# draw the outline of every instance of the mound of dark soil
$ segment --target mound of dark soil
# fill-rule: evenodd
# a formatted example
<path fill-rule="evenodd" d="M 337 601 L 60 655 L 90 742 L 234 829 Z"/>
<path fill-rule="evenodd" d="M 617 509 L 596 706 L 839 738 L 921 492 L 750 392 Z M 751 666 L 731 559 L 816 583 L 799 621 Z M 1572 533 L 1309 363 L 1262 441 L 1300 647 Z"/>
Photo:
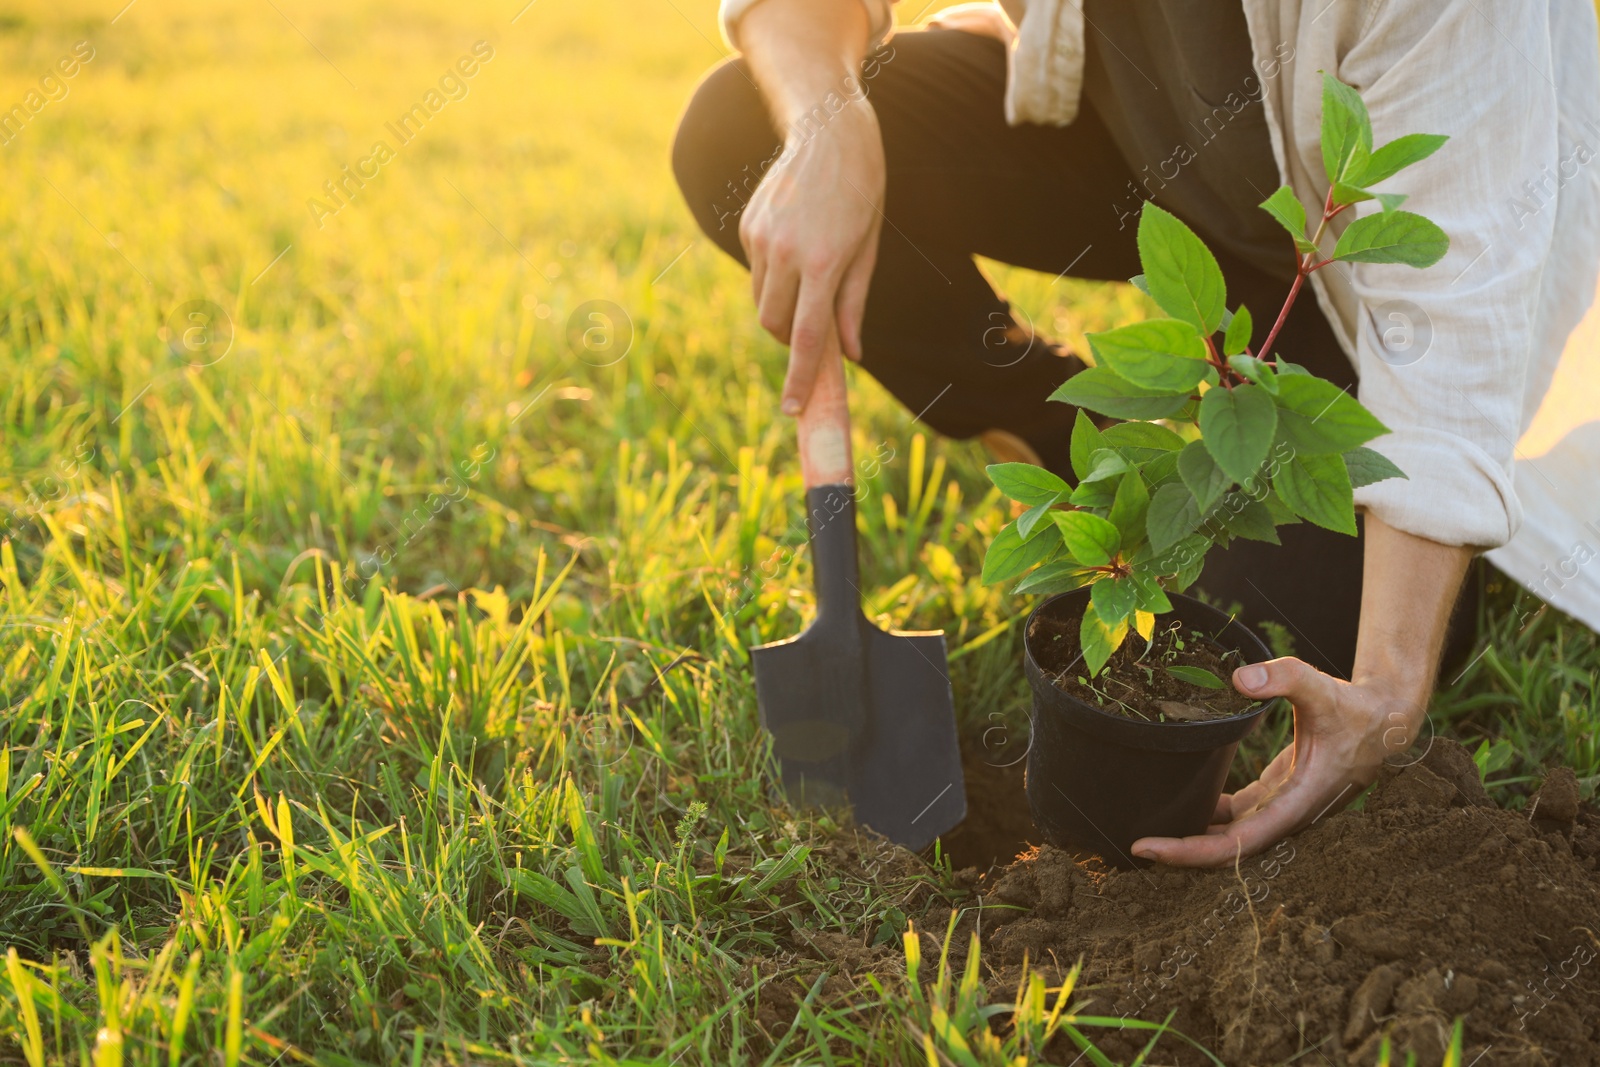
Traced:
<path fill-rule="evenodd" d="M 1174 1026 L 1211 1049 L 1230 1065 L 1375 1064 L 1382 1034 L 1427 1067 L 1441 1063 L 1454 1017 L 1465 1017 L 1466 1064 L 1571 1067 L 1600 1064 L 1600 813 L 1581 803 L 1571 771 L 1553 771 L 1527 812 L 1502 811 L 1485 797 L 1469 755 L 1457 744 L 1439 739 L 1419 764 L 1387 771 L 1362 811 L 1340 812 L 1233 871 L 1112 870 L 1046 846 L 1026 853 L 997 877 L 985 878 L 984 907 L 967 918 L 952 949 L 961 951 L 974 928 L 980 935 L 992 990 L 1013 990 L 1025 963 L 1057 979 L 1081 956 L 1080 996 L 1093 999 L 1087 1012 L 1159 1021 L 1175 1009 Z M 1136 1033 L 1093 1033 L 1112 1058 L 1130 1058 L 1142 1043 Z M 1154 1062 L 1209 1062 L 1168 1040 Z M 1024 806 L 1019 783 L 1010 803 Z"/>

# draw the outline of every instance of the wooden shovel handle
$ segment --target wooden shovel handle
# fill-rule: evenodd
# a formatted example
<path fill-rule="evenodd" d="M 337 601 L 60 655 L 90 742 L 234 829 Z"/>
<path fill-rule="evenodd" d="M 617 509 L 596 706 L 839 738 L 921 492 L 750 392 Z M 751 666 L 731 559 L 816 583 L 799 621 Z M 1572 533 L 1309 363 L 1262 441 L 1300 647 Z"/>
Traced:
<path fill-rule="evenodd" d="M 821 363 L 812 393 L 798 419 L 798 435 L 803 481 L 807 489 L 836 484 L 853 485 L 853 470 L 847 390 L 841 350 L 836 338 L 823 348 Z"/>

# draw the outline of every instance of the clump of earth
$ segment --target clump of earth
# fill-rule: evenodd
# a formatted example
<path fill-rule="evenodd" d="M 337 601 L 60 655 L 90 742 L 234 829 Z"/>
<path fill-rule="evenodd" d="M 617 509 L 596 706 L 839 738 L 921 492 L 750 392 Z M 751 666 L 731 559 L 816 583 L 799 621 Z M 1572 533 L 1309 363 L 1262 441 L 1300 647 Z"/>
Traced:
<path fill-rule="evenodd" d="M 1553 770 L 1524 812 L 1501 810 L 1485 794 L 1472 758 L 1456 743 L 1439 738 L 1416 764 L 1386 771 L 1362 810 L 1333 814 L 1273 850 L 1226 870 L 1118 869 L 1047 846 L 1028 847 L 1029 829 L 994 815 L 997 809 L 1025 813 L 1019 771 L 990 770 L 969 783 L 986 840 L 1006 840 L 1026 848 L 1011 864 L 983 873 L 976 841 L 952 835 L 955 859 L 980 861 L 965 877 L 976 882 L 982 906 L 966 913 L 951 949 L 959 956 L 977 931 L 990 987 L 1003 1000 L 1027 965 L 1058 981 L 1080 957 L 1084 967 L 1077 991 L 1087 1013 L 1159 1021 L 1175 1010 L 1171 1024 L 1231 1064 L 1376 1064 L 1382 1038 L 1426 1067 L 1441 1064 L 1455 1018 L 1465 1018 L 1466 1064 L 1566 1067 L 1600 1064 L 1600 811 L 1582 802 L 1571 770 Z M 1147 1034 L 1094 1030 L 1090 1034 L 1112 1059 L 1133 1058 Z M 1167 1038 L 1153 1063 L 1209 1064 L 1201 1054 Z"/>

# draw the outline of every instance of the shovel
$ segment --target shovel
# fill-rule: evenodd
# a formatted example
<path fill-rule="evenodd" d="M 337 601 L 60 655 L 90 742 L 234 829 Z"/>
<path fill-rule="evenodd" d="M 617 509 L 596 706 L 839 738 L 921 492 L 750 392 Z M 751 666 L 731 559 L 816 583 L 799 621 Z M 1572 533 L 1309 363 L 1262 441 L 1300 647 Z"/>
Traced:
<path fill-rule="evenodd" d="M 966 801 L 943 631 L 887 632 L 870 623 L 861 611 L 848 405 L 843 365 L 836 346 L 828 347 L 810 400 L 797 421 L 817 606 L 816 619 L 797 637 L 752 649 L 761 723 L 772 737 L 784 791 L 800 807 L 851 807 L 856 820 L 911 850 L 920 850 L 965 818 Z"/>

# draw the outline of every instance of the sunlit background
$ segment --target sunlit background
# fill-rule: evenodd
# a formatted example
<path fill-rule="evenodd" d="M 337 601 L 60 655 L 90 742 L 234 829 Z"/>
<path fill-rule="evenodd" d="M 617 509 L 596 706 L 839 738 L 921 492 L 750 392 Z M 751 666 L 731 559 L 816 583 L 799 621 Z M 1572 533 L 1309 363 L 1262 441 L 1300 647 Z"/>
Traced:
<path fill-rule="evenodd" d="M 773 415 L 784 354 L 755 324 L 743 275 L 692 226 L 666 162 L 675 120 L 698 77 L 725 54 L 710 0 L 531 0 L 319 4 L 298 0 L 63 2 L 0 5 L 0 755 L 0 939 L 15 951 L 0 979 L 0 1061 L 117 1063 L 452 1062 L 610 1056 L 692 1063 L 791 1061 L 833 1026 L 854 1056 L 921 1054 L 889 1020 L 917 1012 L 899 987 L 826 988 L 806 1025 L 795 1024 L 794 978 L 822 981 L 784 953 L 797 908 L 897 965 L 905 919 L 961 898 L 948 877 L 831 825 L 797 821 L 767 798 L 745 646 L 796 631 L 810 608 L 791 425 Z M 964 734 L 995 763 L 1014 760 L 1027 740 L 1015 599 L 976 580 L 983 543 L 1007 520 L 975 445 L 933 441 L 871 381 L 855 377 L 856 450 L 893 456 L 862 488 L 867 610 L 883 624 L 946 629 Z M 1490 619 L 1508 635 L 1463 678 L 1436 721 L 1470 740 L 1510 798 L 1551 755 L 1596 776 L 1594 636 L 1546 614 L 1532 631 Z M 1140 311 L 1136 292 L 993 268 L 1033 322 L 1069 343 Z M 1257 738 L 1236 769 L 1252 776 L 1286 732 L 1284 723 Z M 398 136 L 415 104 L 427 122 Z"/>

